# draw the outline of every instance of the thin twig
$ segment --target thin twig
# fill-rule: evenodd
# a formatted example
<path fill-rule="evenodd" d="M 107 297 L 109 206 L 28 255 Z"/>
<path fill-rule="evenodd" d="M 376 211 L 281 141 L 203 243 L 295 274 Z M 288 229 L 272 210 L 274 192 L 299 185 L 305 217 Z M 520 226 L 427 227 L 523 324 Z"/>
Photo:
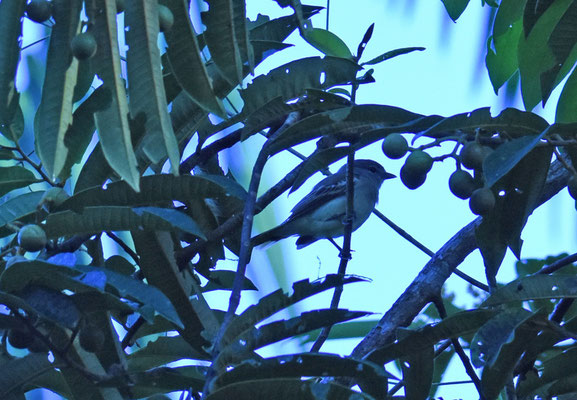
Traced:
<path fill-rule="evenodd" d="M 133 250 L 121 239 L 115 234 L 114 233 L 110 231 L 106 231 L 107 236 L 120 246 L 134 261 L 138 266 L 140 262 L 140 259 L 137 253 Z"/>
<path fill-rule="evenodd" d="M 344 223 L 344 230 L 343 247 L 340 253 L 340 261 L 338 271 L 339 277 L 344 277 L 348 263 L 351 258 L 351 247 L 352 227 L 354 215 L 354 152 L 350 152 L 347 158 L 347 192 L 346 215 Z M 332 326 L 325 326 L 321 331 L 315 342 L 311 348 L 310 352 L 319 352 L 322 346 L 329 336 Z M 335 288 L 330 305 L 330 309 L 336 309 L 338 307 L 343 290 L 343 285 L 341 284 Z"/>

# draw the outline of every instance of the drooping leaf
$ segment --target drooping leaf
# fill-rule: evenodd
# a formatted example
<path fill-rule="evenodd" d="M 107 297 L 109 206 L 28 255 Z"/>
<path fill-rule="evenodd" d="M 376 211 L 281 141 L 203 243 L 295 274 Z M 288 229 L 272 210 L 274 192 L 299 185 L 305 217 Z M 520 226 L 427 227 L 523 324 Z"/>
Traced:
<path fill-rule="evenodd" d="M 231 179 L 213 175 L 183 175 L 177 177 L 165 174 L 145 176 L 141 180 L 141 192 L 136 192 L 124 182 L 116 182 L 108 184 L 106 188 L 94 187 L 78 192 L 59 206 L 59 211 L 68 209 L 78 211 L 85 207 L 106 205 L 111 206 L 135 206 L 158 205 L 177 200 L 185 203 L 189 200 L 195 198 L 203 199 L 208 198 L 222 198 L 230 196 L 245 199 L 246 191 L 237 183 Z"/>
<path fill-rule="evenodd" d="M 24 167 L 16 166 L 12 166 L 10 167 L 0 167 L 0 196 L 3 196 L 7 193 L 15 189 L 25 187 L 34 183 L 41 182 L 42 180 L 36 178 L 34 174 L 28 169 Z"/>
<path fill-rule="evenodd" d="M 506 310 L 493 317 L 483 325 L 475 335 L 471 343 L 471 360 L 473 365 L 478 368 L 485 365 L 493 365 L 497 358 L 503 346 L 513 340 L 516 330 L 530 319 L 534 317 L 534 314 L 522 308 L 518 309 L 512 309 Z"/>
<path fill-rule="evenodd" d="M 517 48 L 520 36 L 522 35 L 522 23 L 519 19 L 507 31 L 500 36 L 493 36 L 488 40 L 487 47 L 487 54 L 485 60 L 491 83 L 496 94 L 501 87 L 509 80 L 518 69 Z M 495 51 L 490 47 L 492 41 Z"/>
<path fill-rule="evenodd" d="M 275 98 L 280 97 L 284 100 L 293 99 L 304 93 L 305 89 L 323 89 L 340 84 L 345 84 L 354 80 L 357 72 L 361 67 L 352 61 L 345 59 L 330 57 L 325 58 L 315 57 L 305 58 L 288 63 L 254 79 L 241 93 L 244 104 L 243 113 L 249 113 L 259 108 Z"/>
<path fill-rule="evenodd" d="M 407 398 L 421 399 L 427 398 L 431 389 L 434 367 L 434 357 L 435 355 L 434 346 L 430 346 L 419 351 L 406 356 L 401 359 L 401 364 L 403 375 L 403 381 Z"/>
<path fill-rule="evenodd" d="M 80 171 L 75 187 L 75 192 L 79 192 L 86 189 L 96 186 L 101 186 L 110 178 L 114 176 L 114 172 L 106 160 L 101 146 L 99 142 L 94 148 Z"/>
<path fill-rule="evenodd" d="M 240 359 L 244 359 L 249 356 L 250 352 L 276 342 L 292 337 L 297 334 L 307 332 L 313 330 L 366 316 L 372 314 L 368 312 L 352 311 L 345 309 L 322 309 L 302 313 L 300 316 L 286 320 L 281 320 L 263 325 L 258 328 L 253 327 L 244 332 L 233 342 L 224 347 L 215 361 L 216 368 L 220 370 L 229 365 L 235 364 Z"/>
<path fill-rule="evenodd" d="M 92 0 L 92 4 L 87 10 L 94 13 L 89 16 L 94 23 L 93 32 L 97 42 L 97 53 L 91 58 L 92 68 L 103 82 L 103 91 L 108 98 L 109 107 L 95 113 L 95 120 L 103 154 L 114 171 L 130 184 L 135 190 L 139 190 L 139 173 L 137 169 L 137 163 L 132 144 L 128 116 L 129 111 L 127 101 L 125 86 L 121 77 L 120 58 L 117 39 L 116 8 L 116 0 Z"/>
<path fill-rule="evenodd" d="M 227 81 L 234 85 L 241 83 L 243 79 L 243 68 L 239 42 L 243 40 L 243 36 L 239 36 L 240 30 L 236 28 L 235 24 L 239 22 L 235 17 L 233 9 L 235 3 L 231 0 L 208 0 L 209 10 L 200 14 L 206 29 L 203 35 L 210 52 L 212 58 L 220 71 Z"/>
<path fill-rule="evenodd" d="M 355 379 L 367 394 L 379 398 L 386 396 L 387 378 L 394 378 L 381 367 L 370 362 L 343 357 L 332 354 L 297 353 L 288 355 L 263 359 L 256 362 L 251 361 L 242 363 L 216 378 L 214 384 L 215 389 L 243 381 L 279 378 L 297 378 L 302 376 L 335 377 L 347 377 Z"/>
<path fill-rule="evenodd" d="M 176 227 L 172 217 L 159 216 L 149 212 L 145 212 L 140 215 L 132 207 L 110 206 L 97 206 L 95 207 L 85 207 L 81 212 L 67 211 L 52 213 L 47 217 L 44 228 L 48 236 L 53 238 L 70 235 L 86 233 L 97 233 L 105 231 L 121 231 L 136 230 L 153 231 L 157 230 L 164 231 L 184 231 L 194 235 L 203 236 L 191 219 L 186 218 L 185 214 L 173 209 L 168 209 L 172 214 L 177 213 L 183 220 Z"/>
<path fill-rule="evenodd" d="M 572 3 L 572 0 L 559 0 L 554 2 L 538 19 L 534 26 L 529 30 L 525 25 L 525 35 L 521 35 L 518 48 L 519 71 L 520 71 L 522 96 L 526 110 L 531 110 L 541 101 L 545 102 L 547 97 L 543 90 L 543 74 L 555 67 L 556 63 L 555 55 L 549 45 L 548 40 L 559 21 Z"/>
<path fill-rule="evenodd" d="M 230 323 L 222 338 L 221 342 L 223 346 L 234 340 L 239 335 L 259 322 L 288 307 L 304 299 L 335 287 L 339 285 L 363 281 L 360 278 L 351 276 L 343 278 L 336 275 L 328 275 L 323 279 L 311 282 L 307 280 L 296 282 L 293 286 L 293 294 L 290 296 L 278 290 L 260 299 L 258 303 L 248 308 Z"/>
<path fill-rule="evenodd" d="M 190 233 L 202 239 L 207 239 L 201 229 L 195 221 L 187 215 L 177 210 L 157 207 L 137 207 L 132 210 L 139 216 L 152 215 L 158 217 L 184 232 Z"/>
<path fill-rule="evenodd" d="M 13 359 L 2 364 L 2 368 L 0 372 L 0 397 L 6 399 L 12 399 L 20 387 L 42 374 L 47 372 L 54 368 L 54 367 L 48 359 L 48 353 L 32 353 L 26 356 Z"/>
<path fill-rule="evenodd" d="M 3 228 L 9 223 L 17 220 L 21 220 L 35 213 L 42 197 L 45 193 L 42 191 L 34 191 L 36 192 L 25 193 L 17 196 L 0 205 L 0 230 L 0 236 L 5 236 L 13 232 Z"/>
<path fill-rule="evenodd" d="M 12 125 L 18 106 L 19 97 L 15 87 L 15 81 L 17 68 L 20 57 L 20 45 L 19 41 L 22 31 L 22 17 L 24 13 L 26 2 L 22 0 L 18 1 L 8 1 L 0 2 L 0 131 L 4 136 L 13 141 L 17 141 L 20 135 L 14 135 L 10 125 Z"/>
<path fill-rule="evenodd" d="M 459 18 L 466 8 L 470 0 L 442 0 L 442 1 L 449 16 L 454 22 Z"/>
<path fill-rule="evenodd" d="M 174 17 L 174 23 L 171 29 L 164 33 L 168 45 L 167 54 L 172 71 L 178 83 L 199 106 L 206 110 L 222 117 L 225 113 L 221 102 L 214 94 L 211 81 L 201 56 L 201 48 L 188 15 L 187 3 L 183 0 L 163 0 L 159 2 L 171 10 Z"/>
<path fill-rule="evenodd" d="M 182 359 L 203 360 L 207 360 L 207 355 L 204 353 L 199 353 L 194 349 L 180 336 L 163 337 L 161 336 L 152 341 L 148 342 L 146 346 L 131 353 L 127 359 L 129 371 L 133 372 L 140 371 L 144 371 L 153 368 L 162 366 L 172 362 L 178 361 Z"/>
<path fill-rule="evenodd" d="M 563 88 L 557 104 L 555 118 L 555 122 L 560 123 L 572 123 L 577 122 L 576 112 L 577 114 L 577 74 L 574 70 L 570 75 Z"/>
<path fill-rule="evenodd" d="M 135 126 L 145 131 L 140 145 L 148 158 L 154 164 L 166 157 L 170 160 L 172 173 L 178 174 L 178 167 L 180 156 L 177 143 L 169 117 L 163 80 L 160 58 L 160 50 L 157 44 L 159 31 L 158 12 L 158 2 L 141 0 L 133 2 L 125 11 L 126 39 L 129 48 L 126 55 L 127 59 L 128 92 L 130 99 L 129 107 L 132 120 Z"/>
<path fill-rule="evenodd" d="M 42 99 L 35 120 L 35 144 L 38 154 L 49 174 L 54 177 L 59 176 L 64 166 L 68 151 L 64 139 L 67 131 L 72 123 L 72 114 L 73 98 L 78 72 L 78 61 L 72 54 L 69 43 L 80 30 L 80 13 L 83 3 L 79 0 L 56 0 L 53 4 L 53 16 L 57 22 L 53 27 L 50 39 L 46 64 L 46 74 L 42 91 Z"/>
<path fill-rule="evenodd" d="M 207 396 L 207 400 L 227 400 L 233 397 L 238 400 L 254 400 L 255 393 L 258 393 L 260 397 L 269 399 L 282 400 L 289 400 L 297 398 L 301 400 L 318 400 L 320 397 L 328 399 L 342 400 L 354 398 L 360 400 L 374 400 L 375 398 L 365 393 L 355 391 L 347 387 L 332 382 L 324 383 L 312 380 L 304 381 L 300 378 L 286 379 L 273 378 L 266 380 L 249 380 L 229 385 L 218 390 Z"/>

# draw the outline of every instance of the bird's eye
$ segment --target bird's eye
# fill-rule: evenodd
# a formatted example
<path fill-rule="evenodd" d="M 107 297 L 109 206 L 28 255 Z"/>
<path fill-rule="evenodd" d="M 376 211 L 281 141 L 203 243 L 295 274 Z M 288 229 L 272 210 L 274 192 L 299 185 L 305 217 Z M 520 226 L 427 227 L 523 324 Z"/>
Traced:
<path fill-rule="evenodd" d="M 376 173 L 377 171 L 378 170 L 374 167 L 370 167 L 370 171 L 373 173 Z"/>

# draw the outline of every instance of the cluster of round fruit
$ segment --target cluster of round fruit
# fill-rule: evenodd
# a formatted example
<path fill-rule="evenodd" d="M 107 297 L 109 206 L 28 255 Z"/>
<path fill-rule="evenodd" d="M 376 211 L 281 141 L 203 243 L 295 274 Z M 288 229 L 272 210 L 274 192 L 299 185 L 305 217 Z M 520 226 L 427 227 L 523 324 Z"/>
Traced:
<path fill-rule="evenodd" d="M 383 154 L 392 159 L 399 159 L 403 157 L 410 151 L 410 153 L 400 171 L 400 177 L 404 185 L 410 189 L 416 189 L 423 184 L 435 161 L 427 152 L 417 149 L 410 149 L 407 140 L 400 134 L 395 133 L 387 136 L 382 143 Z M 449 177 L 449 188 L 456 197 L 463 199 L 469 199 L 469 205 L 472 212 L 478 215 L 484 215 L 490 212 L 495 204 L 495 195 L 490 188 L 482 186 L 482 179 L 476 179 L 468 172 L 459 168 Z M 483 160 L 493 150 L 474 141 L 467 143 L 462 147 L 458 157 L 461 167 L 478 172 L 482 170 Z"/>
<path fill-rule="evenodd" d="M 73 56 L 80 60 L 84 60 L 92 57 L 96 54 L 97 48 L 97 42 L 94 36 L 90 31 L 78 34 L 71 40 L 71 49 Z M 41 23 L 45 22 L 52 17 L 52 2 L 45 0 L 32 0 L 26 7 L 26 14 L 29 19 L 36 22 Z M 159 5 L 158 11 L 159 15 L 159 21 L 160 31 L 163 32 L 170 30 L 174 22 L 174 16 L 170 9 L 163 5 Z M 118 13 L 124 11 L 124 2 L 117 0 L 116 4 Z"/>

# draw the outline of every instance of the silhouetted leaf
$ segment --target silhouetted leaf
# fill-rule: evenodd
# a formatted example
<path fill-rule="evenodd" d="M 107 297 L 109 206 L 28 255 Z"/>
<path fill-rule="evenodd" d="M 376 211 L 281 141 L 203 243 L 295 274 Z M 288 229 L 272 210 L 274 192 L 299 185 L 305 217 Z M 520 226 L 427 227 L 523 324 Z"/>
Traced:
<path fill-rule="evenodd" d="M 351 52 L 343 40 L 333 33 L 327 30 L 318 28 L 311 28 L 304 29 L 303 33 L 303 37 L 308 43 L 327 56 L 338 57 L 353 60 L 353 57 Z"/>
<path fill-rule="evenodd" d="M 0 167 L 0 196 L 3 196 L 7 193 L 15 189 L 25 187 L 34 183 L 41 182 L 42 180 L 36 178 L 34 174 L 28 169 L 24 167 L 16 166 L 9 167 Z"/>

